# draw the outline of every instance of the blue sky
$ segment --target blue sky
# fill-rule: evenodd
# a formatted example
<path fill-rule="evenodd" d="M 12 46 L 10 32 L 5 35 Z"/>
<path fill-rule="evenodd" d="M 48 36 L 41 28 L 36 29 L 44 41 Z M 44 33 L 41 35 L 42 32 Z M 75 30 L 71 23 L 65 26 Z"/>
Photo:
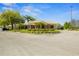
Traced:
<path fill-rule="evenodd" d="M 39 20 L 54 22 L 58 22 L 62 24 L 67 21 L 70 21 L 71 14 L 70 16 L 71 12 L 70 14 L 71 8 L 70 9 L 71 4 L 73 6 L 72 10 L 73 12 L 72 11 L 73 19 L 79 19 L 79 4 L 75 3 L 73 4 L 72 2 L 72 4 L 67 3 L 69 4 L 65 3 L 2 3 L 4 4 L 0 3 L 0 13 L 7 9 L 14 10 L 15 10 L 21 13 L 21 15 L 29 15 L 33 16 Z"/>

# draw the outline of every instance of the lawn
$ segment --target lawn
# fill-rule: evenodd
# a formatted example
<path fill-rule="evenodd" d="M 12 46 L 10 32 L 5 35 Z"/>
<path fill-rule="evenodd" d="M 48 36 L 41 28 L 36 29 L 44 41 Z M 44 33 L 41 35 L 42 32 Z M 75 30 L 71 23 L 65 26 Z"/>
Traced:
<path fill-rule="evenodd" d="M 40 34 L 47 33 L 60 33 L 60 30 L 47 29 L 28 29 L 24 30 L 26 29 L 22 29 L 20 30 L 10 30 L 14 32 L 15 32 L 28 33 Z"/>

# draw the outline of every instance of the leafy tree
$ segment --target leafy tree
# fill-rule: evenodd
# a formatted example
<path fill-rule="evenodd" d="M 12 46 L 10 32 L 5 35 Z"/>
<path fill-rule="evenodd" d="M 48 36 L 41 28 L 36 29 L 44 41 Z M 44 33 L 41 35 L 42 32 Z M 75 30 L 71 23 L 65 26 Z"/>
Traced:
<path fill-rule="evenodd" d="M 36 19 L 34 17 L 26 15 L 25 17 L 24 15 L 25 20 L 27 20 L 27 22 L 31 21 L 35 21 Z"/>
<path fill-rule="evenodd" d="M 46 25 L 48 24 L 44 22 L 35 22 L 34 24 L 38 26 L 40 28 L 42 28 Z"/>
<path fill-rule="evenodd" d="M 10 10 L 7 10 L 2 13 L 0 18 L 3 20 L 4 19 L 5 19 L 5 23 L 8 22 L 9 26 L 10 24 L 13 30 L 13 25 L 19 23 L 24 22 L 23 18 L 20 14 L 19 12 Z M 3 21 L 2 23 L 4 23 Z"/>
<path fill-rule="evenodd" d="M 2 14 L 0 14 L 0 26 L 3 26 L 5 28 L 8 24 L 9 26 L 9 24 L 8 20 L 2 17 Z"/>
<path fill-rule="evenodd" d="M 0 18 L 0 26 L 3 26 L 5 29 L 6 25 L 8 25 L 9 24 L 7 20 L 2 18 Z"/>
<path fill-rule="evenodd" d="M 69 22 L 65 22 L 64 25 L 64 29 L 71 29 L 72 26 L 71 25 Z"/>

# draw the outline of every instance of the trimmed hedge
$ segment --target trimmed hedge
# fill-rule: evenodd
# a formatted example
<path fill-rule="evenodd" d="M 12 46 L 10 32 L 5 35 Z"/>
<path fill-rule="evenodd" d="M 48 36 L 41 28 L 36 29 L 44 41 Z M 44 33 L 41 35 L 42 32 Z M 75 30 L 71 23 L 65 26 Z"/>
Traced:
<path fill-rule="evenodd" d="M 23 29 L 21 30 L 11 30 L 15 32 L 28 33 L 32 33 L 36 34 L 49 33 L 60 33 L 60 31 L 58 30 L 46 29 L 26 29 L 28 30 Z"/>

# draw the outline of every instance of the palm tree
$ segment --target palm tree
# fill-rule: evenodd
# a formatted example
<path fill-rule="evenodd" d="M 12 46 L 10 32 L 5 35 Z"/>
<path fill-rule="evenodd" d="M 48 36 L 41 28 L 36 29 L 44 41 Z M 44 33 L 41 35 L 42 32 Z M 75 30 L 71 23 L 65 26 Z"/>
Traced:
<path fill-rule="evenodd" d="M 31 21 L 35 21 L 36 19 L 34 17 L 26 15 L 25 17 L 24 15 L 25 20 L 27 20 L 27 22 Z M 31 25 L 30 25 L 27 27 L 31 29 Z"/>
<path fill-rule="evenodd" d="M 26 15 L 26 16 L 23 17 L 27 20 L 27 22 L 31 21 L 35 21 L 36 19 L 34 17 Z"/>

